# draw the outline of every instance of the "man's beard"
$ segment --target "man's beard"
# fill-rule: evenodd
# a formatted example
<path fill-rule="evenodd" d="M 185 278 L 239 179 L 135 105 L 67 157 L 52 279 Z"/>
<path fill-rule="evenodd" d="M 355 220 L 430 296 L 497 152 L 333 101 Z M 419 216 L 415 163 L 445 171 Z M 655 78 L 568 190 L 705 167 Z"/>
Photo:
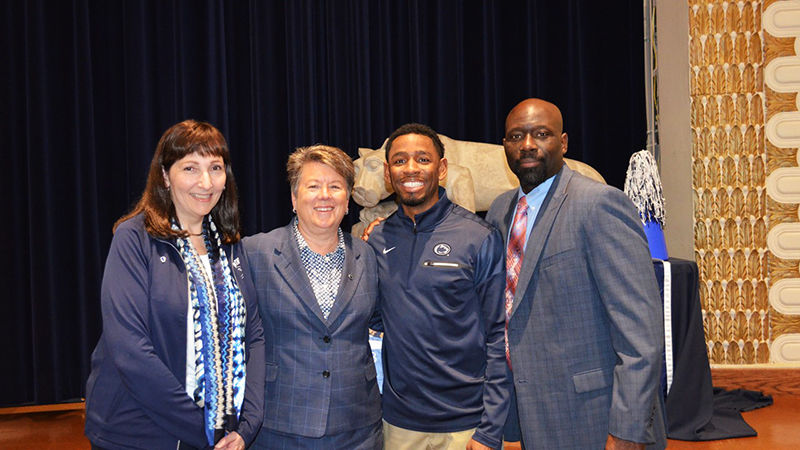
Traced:
<path fill-rule="evenodd" d="M 400 193 L 397 193 L 396 197 L 402 205 L 413 207 L 423 204 L 426 198 L 425 195 L 420 195 L 417 197 L 401 195 Z"/>
<path fill-rule="evenodd" d="M 522 169 L 517 165 L 514 171 L 523 187 L 532 189 L 534 188 L 546 180 L 546 168 L 544 164 L 536 165 L 538 166 Z"/>

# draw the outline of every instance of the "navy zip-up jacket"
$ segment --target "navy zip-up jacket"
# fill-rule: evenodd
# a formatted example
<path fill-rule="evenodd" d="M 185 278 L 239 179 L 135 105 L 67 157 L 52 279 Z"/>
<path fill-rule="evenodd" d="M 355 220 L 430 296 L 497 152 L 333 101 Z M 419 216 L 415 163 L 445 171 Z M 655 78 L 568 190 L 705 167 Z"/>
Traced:
<path fill-rule="evenodd" d="M 375 249 L 379 271 L 379 312 L 384 333 L 383 350 L 384 379 L 383 400 L 384 419 L 391 424 L 402 428 L 425 432 L 456 432 L 478 427 L 473 439 L 493 448 L 501 448 L 502 430 L 508 411 L 511 383 L 505 356 L 504 330 L 505 326 L 504 292 L 505 284 L 504 243 L 499 231 L 472 213 L 450 202 L 443 189 L 439 188 L 439 201 L 430 209 L 415 216 L 416 224 L 401 209 L 374 229 L 367 242 Z"/>
<path fill-rule="evenodd" d="M 120 224 L 114 235 L 106 263 L 101 292 L 103 332 L 92 356 L 92 370 L 87 382 L 85 433 L 91 442 L 103 448 L 176 449 L 179 441 L 198 448 L 208 447 L 204 427 L 203 410 L 195 404 L 185 391 L 186 345 L 186 327 L 188 303 L 188 282 L 185 265 L 178 250 L 170 241 L 154 238 L 145 231 L 142 214 Z M 245 255 L 240 244 L 224 247 L 235 279 L 246 303 L 245 356 L 247 364 L 245 394 L 237 430 L 247 444 L 253 440 L 262 423 L 264 407 L 265 356 L 263 331 L 255 293 Z"/>

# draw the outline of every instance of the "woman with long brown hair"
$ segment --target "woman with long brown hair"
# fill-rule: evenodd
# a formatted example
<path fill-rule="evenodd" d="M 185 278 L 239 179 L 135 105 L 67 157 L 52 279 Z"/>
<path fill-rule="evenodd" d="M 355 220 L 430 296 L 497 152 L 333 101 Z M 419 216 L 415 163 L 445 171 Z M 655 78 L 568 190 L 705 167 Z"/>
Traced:
<path fill-rule="evenodd" d="M 209 448 L 242 449 L 255 438 L 263 418 L 264 390 L 264 348 L 263 331 L 246 258 L 240 244 L 238 197 L 227 144 L 221 133 L 209 123 L 187 120 L 168 128 L 158 143 L 143 194 L 133 210 L 117 221 L 102 283 L 101 304 L 104 331 L 92 356 L 92 370 L 87 383 L 86 434 L 94 448 Z"/>

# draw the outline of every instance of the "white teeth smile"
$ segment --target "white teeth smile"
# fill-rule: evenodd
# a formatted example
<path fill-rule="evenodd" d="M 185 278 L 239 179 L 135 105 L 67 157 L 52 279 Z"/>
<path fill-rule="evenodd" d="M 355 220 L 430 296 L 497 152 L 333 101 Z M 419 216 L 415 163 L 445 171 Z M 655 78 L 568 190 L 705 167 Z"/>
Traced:
<path fill-rule="evenodd" d="M 324 212 L 328 212 L 333 210 L 333 207 L 316 207 L 318 208 L 313 208 L 317 211 Z"/>
<path fill-rule="evenodd" d="M 198 199 L 199 200 L 207 200 L 211 198 L 212 196 L 212 194 L 191 194 L 191 196 Z"/>
<path fill-rule="evenodd" d="M 413 189 L 414 188 L 418 188 L 423 186 L 423 183 L 419 181 L 411 181 L 409 182 L 405 182 L 401 184 L 404 186 L 404 187 Z"/>

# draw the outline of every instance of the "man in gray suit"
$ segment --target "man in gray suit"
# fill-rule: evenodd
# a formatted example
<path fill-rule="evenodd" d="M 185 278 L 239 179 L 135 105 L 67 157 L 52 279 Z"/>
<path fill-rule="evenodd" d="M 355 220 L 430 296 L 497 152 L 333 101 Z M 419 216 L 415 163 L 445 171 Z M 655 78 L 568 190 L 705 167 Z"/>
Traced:
<path fill-rule="evenodd" d="M 574 173 L 562 162 L 568 142 L 558 107 L 540 99 L 528 99 L 515 106 L 507 117 L 503 143 L 509 165 L 519 179 L 521 187 L 500 195 L 493 203 L 485 219 L 500 229 L 507 243 L 506 309 L 508 320 L 507 341 L 524 448 L 644 448 L 647 443 L 663 449 L 665 440 L 660 380 L 663 349 L 662 303 L 642 225 L 633 205 L 621 191 Z"/>

